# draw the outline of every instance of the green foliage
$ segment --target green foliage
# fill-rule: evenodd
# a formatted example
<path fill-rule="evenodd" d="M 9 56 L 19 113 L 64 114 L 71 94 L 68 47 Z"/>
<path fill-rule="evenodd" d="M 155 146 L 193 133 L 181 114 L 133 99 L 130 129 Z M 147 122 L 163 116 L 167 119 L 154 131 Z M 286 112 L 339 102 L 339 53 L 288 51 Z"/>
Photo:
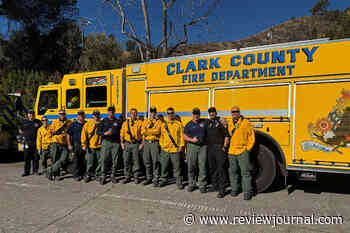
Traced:
<path fill-rule="evenodd" d="M 38 71 L 67 73 L 72 69 L 75 62 L 79 57 L 81 52 L 80 39 L 80 31 L 77 25 L 71 21 L 66 21 L 58 24 L 47 34 L 41 34 L 39 30 L 35 27 L 28 27 L 22 30 L 12 32 L 9 39 L 4 46 L 4 56 L 8 58 L 11 62 L 7 66 L 9 70 L 17 69 L 34 70 Z"/>
<path fill-rule="evenodd" d="M 24 92 L 23 98 L 22 98 L 24 106 L 31 109 L 34 105 L 35 98 L 38 86 L 41 85 L 46 84 L 51 81 L 54 82 L 60 82 L 59 74 L 46 74 L 42 72 L 31 71 L 25 70 L 15 70 L 13 71 L 7 72 L 0 75 L 0 84 L 4 93 L 13 93 L 19 90 L 23 90 Z"/>
<path fill-rule="evenodd" d="M 119 68 L 123 67 L 126 63 L 136 62 L 137 59 L 135 53 L 132 51 L 123 51 L 122 48 L 121 43 L 117 42 L 115 37 L 112 35 L 107 36 L 104 34 L 89 34 L 85 39 L 84 45 L 84 49 L 79 59 L 74 68 L 74 72 L 83 72 L 100 70 L 109 69 Z M 132 46 L 128 43 L 128 45 L 131 50 Z"/>
<path fill-rule="evenodd" d="M 330 5 L 328 0 L 318 0 L 318 1 L 314 6 L 314 7 L 310 9 L 311 14 L 314 15 L 325 15 L 327 12 L 329 5 Z"/>
<path fill-rule="evenodd" d="M 42 31 L 49 31 L 53 26 L 66 20 L 74 18 L 78 14 L 78 10 L 76 6 L 78 0 L 0 0 L 0 16 L 6 17 L 10 21 L 14 21 L 20 24 L 24 28 L 31 27 L 35 27 Z"/>

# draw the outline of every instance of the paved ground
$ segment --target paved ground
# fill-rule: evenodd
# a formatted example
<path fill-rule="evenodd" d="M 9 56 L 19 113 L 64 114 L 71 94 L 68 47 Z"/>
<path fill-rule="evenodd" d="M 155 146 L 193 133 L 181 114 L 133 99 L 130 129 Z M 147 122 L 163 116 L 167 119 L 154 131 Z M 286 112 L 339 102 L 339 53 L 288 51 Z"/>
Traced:
<path fill-rule="evenodd" d="M 242 233 L 283 232 L 303 233 L 320 232 L 350 232 L 350 207 L 349 176 L 329 176 L 321 177 L 321 184 L 303 183 L 297 186 L 289 187 L 290 193 L 286 190 L 261 194 L 248 202 L 242 200 L 242 195 L 236 198 L 227 196 L 223 199 L 217 199 L 215 193 L 200 194 L 197 190 L 191 194 L 185 191 L 178 191 L 174 185 L 163 188 L 131 184 L 108 184 L 101 186 L 95 182 L 88 183 L 76 182 L 69 178 L 59 181 L 51 182 L 40 176 L 20 177 L 23 167 L 23 162 L 14 162 L 8 163 L 0 162 L 0 233 L 54 233 L 133 232 L 137 233 L 142 232 L 148 233 L 155 232 L 238 232 Z M 253 217 L 258 215 L 279 216 L 342 216 L 343 224 L 332 225 L 308 224 L 288 224 L 273 226 L 273 224 L 239 224 L 239 220 L 235 218 L 236 224 L 232 224 L 235 216 Z M 231 216 L 231 224 L 200 224 L 200 216 Z M 189 214 L 185 221 L 191 222 L 193 215 L 196 221 L 191 225 L 186 225 L 183 217 Z"/>

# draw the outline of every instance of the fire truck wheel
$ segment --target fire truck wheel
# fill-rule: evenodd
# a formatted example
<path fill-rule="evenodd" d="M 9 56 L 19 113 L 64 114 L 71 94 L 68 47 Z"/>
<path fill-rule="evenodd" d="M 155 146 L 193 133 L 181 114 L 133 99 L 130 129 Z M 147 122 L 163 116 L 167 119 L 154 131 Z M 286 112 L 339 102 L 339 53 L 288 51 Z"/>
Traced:
<path fill-rule="evenodd" d="M 276 176 L 276 160 L 274 155 L 272 151 L 266 146 L 260 143 L 257 147 L 256 153 L 254 157 L 255 157 L 253 162 L 254 166 L 253 172 L 255 183 L 255 187 L 257 192 L 260 193 L 268 189 L 272 184 L 273 183 Z"/>

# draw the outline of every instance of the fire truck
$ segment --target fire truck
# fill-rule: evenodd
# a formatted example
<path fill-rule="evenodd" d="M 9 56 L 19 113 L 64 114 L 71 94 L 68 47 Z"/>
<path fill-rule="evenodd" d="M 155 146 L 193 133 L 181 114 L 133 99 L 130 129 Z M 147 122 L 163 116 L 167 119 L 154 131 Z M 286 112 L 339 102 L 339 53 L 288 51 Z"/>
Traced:
<path fill-rule="evenodd" d="M 314 177 L 318 172 L 337 173 L 350 173 L 350 68 L 348 58 L 350 51 L 350 39 L 335 40 L 319 39 L 228 50 L 152 60 L 144 63 L 128 65 L 124 68 L 120 69 L 65 75 L 60 84 L 51 84 L 39 87 L 36 102 L 38 117 L 45 114 L 50 119 L 56 119 L 59 108 L 65 108 L 69 118 L 75 118 L 78 110 L 85 110 L 89 119 L 93 110 L 99 109 L 105 117 L 108 106 L 115 105 L 118 114 L 127 117 L 129 108 L 138 108 L 139 116 L 146 117 L 151 106 L 156 106 L 160 115 L 165 115 L 167 108 L 172 105 L 184 124 L 191 119 L 191 110 L 195 107 L 200 108 L 203 117 L 207 117 L 209 107 L 215 106 L 219 116 L 231 120 L 230 110 L 232 106 L 239 106 L 244 117 L 249 119 L 255 130 L 256 142 L 251 155 L 254 165 L 254 173 L 256 188 L 259 192 L 266 190 L 276 181 L 286 181 L 288 174 L 293 173 L 303 177 Z"/>

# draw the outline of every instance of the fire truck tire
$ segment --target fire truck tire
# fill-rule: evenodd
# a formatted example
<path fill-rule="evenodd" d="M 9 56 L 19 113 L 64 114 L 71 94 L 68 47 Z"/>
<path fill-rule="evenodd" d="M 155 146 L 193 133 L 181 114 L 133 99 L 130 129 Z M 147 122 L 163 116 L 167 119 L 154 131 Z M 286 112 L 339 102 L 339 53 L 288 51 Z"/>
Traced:
<path fill-rule="evenodd" d="M 263 192 L 269 188 L 273 183 L 276 177 L 276 160 L 274 155 L 272 151 L 266 146 L 262 144 L 259 144 L 257 149 L 257 153 L 255 158 L 254 159 L 254 173 L 255 187 L 257 192 L 259 193 Z"/>

